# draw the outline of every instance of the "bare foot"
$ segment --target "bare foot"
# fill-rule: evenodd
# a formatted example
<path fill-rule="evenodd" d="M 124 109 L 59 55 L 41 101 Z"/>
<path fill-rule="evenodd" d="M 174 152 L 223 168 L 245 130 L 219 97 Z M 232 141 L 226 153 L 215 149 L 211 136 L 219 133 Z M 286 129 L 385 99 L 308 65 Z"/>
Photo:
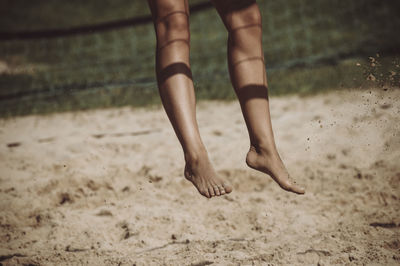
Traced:
<path fill-rule="evenodd" d="M 290 177 L 283 163 L 278 154 L 273 155 L 265 149 L 261 148 L 256 148 L 253 146 L 251 146 L 246 158 L 246 162 L 248 166 L 256 170 L 260 171 L 269 175 L 277 182 L 282 189 L 299 194 L 305 194 L 305 189 L 296 184 L 296 182 L 290 179 Z"/>
<path fill-rule="evenodd" d="M 208 198 L 223 195 L 232 191 L 231 186 L 227 183 L 218 178 L 209 160 L 206 152 L 202 152 L 202 155 L 194 159 L 186 159 L 186 162 L 184 174 L 186 178 L 193 183 L 193 184 L 198 190 L 200 194 Z"/>

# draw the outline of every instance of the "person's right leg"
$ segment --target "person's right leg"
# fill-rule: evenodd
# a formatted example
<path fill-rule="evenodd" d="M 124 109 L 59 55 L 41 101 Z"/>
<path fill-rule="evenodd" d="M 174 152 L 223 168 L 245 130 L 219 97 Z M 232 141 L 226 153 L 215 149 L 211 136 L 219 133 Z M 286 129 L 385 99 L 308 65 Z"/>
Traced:
<path fill-rule="evenodd" d="M 212 0 L 226 27 L 229 33 L 228 42 L 228 60 L 230 77 L 236 93 L 239 99 L 248 130 L 250 139 L 250 149 L 247 155 L 246 162 L 250 167 L 260 171 L 269 175 L 285 190 L 300 194 L 305 193 L 304 189 L 291 180 L 283 162 L 278 153 L 275 143 L 270 116 L 267 83 L 262 45 L 262 34 L 261 15 L 259 9 L 255 0 L 233 0 L 229 1 L 221 0 Z"/>
<path fill-rule="evenodd" d="M 170 120 L 183 149 L 186 163 L 184 175 L 188 180 L 192 182 L 202 195 L 208 197 L 223 195 L 232 191 L 231 187 L 218 178 L 210 162 L 205 148 L 201 140 L 196 119 L 195 106 L 195 97 L 189 61 L 190 36 L 189 29 L 189 13 L 187 0 L 148 0 L 152 14 L 157 38 L 156 59 L 156 71 L 159 90 L 163 105 Z"/>

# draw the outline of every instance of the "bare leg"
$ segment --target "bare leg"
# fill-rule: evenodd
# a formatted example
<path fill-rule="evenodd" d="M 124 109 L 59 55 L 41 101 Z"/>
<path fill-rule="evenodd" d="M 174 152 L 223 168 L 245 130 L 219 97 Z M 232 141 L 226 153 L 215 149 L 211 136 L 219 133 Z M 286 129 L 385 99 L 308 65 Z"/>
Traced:
<path fill-rule="evenodd" d="M 261 16 L 257 5 L 254 0 L 234 0 L 230 1 L 218 0 L 213 0 L 214 3 L 229 33 L 228 44 L 228 58 L 229 70 L 232 84 L 239 99 L 248 130 L 250 139 L 250 149 L 247 155 L 246 162 L 250 167 L 263 172 L 271 176 L 283 189 L 300 194 L 304 194 L 304 189 L 295 184 L 295 182 L 290 180 L 289 175 L 277 151 L 273 134 L 270 116 L 266 74 L 262 46 L 262 39 Z"/>
<path fill-rule="evenodd" d="M 163 105 L 170 120 L 183 149 L 186 163 L 184 174 L 187 179 L 193 183 L 200 193 L 204 196 L 209 197 L 222 195 L 226 193 L 230 193 L 232 189 L 229 185 L 218 178 L 209 160 L 207 153 L 200 136 L 196 119 L 195 106 L 195 97 L 189 61 L 190 38 L 189 29 L 189 13 L 187 0 L 148 0 L 151 9 L 157 37 L 156 62 L 156 70 L 159 90 Z"/>

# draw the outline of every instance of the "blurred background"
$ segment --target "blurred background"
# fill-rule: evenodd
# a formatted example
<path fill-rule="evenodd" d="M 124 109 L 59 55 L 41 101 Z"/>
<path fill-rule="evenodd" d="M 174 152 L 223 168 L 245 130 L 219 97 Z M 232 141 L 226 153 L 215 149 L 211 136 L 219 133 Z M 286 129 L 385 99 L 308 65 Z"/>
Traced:
<path fill-rule="evenodd" d="M 95 0 L 78 1 L 38 0 L 34 1 L 20 0 L 0 0 L 0 117 L 10 116 L 129 105 L 138 106 L 160 104 L 154 72 L 155 36 L 147 2 L 143 0 Z M 307 95 L 334 89 L 345 89 L 377 87 L 383 89 L 400 86 L 400 1 L 390 0 L 294 0 L 278 1 L 258 0 L 263 18 L 263 44 L 271 96 L 294 93 Z M 203 0 L 190 0 L 191 10 L 191 65 L 198 99 L 215 99 L 228 100 L 236 98 L 229 82 L 226 59 L 226 45 L 227 33 L 210 2 Z"/>

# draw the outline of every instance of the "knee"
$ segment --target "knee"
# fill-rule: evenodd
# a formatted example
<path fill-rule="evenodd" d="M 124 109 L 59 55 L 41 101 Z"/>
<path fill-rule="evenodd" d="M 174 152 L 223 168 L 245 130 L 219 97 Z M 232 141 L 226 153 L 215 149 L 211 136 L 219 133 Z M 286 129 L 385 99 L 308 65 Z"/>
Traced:
<path fill-rule="evenodd" d="M 188 15 L 184 12 L 178 11 L 172 11 L 164 17 L 159 19 L 156 23 L 156 27 L 157 35 L 158 39 L 162 41 L 171 41 L 175 39 L 181 39 L 189 41 L 190 36 L 189 29 Z"/>
<path fill-rule="evenodd" d="M 262 22 L 261 14 L 257 6 L 245 10 L 237 13 L 232 16 L 232 22 L 229 28 L 229 31 L 234 31 L 241 28 L 254 27 L 252 26 L 261 28 Z"/>
<path fill-rule="evenodd" d="M 250 10 L 243 15 L 243 21 L 245 25 L 260 25 L 260 27 L 262 22 L 261 20 L 261 16 L 260 12 L 258 8 L 254 8 Z"/>
<path fill-rule="evenodd" d="M 182 13 L 178 12 L 180 13 L 175 13 L 170 15 L 169 17 L 165 19 L 164 24 L 166 31 L 170 32 L 171 33 L 175 33 L 181 35 L 187 35 L 189 32 L 189 27 L 188 18 L 186 14 Z"/>

